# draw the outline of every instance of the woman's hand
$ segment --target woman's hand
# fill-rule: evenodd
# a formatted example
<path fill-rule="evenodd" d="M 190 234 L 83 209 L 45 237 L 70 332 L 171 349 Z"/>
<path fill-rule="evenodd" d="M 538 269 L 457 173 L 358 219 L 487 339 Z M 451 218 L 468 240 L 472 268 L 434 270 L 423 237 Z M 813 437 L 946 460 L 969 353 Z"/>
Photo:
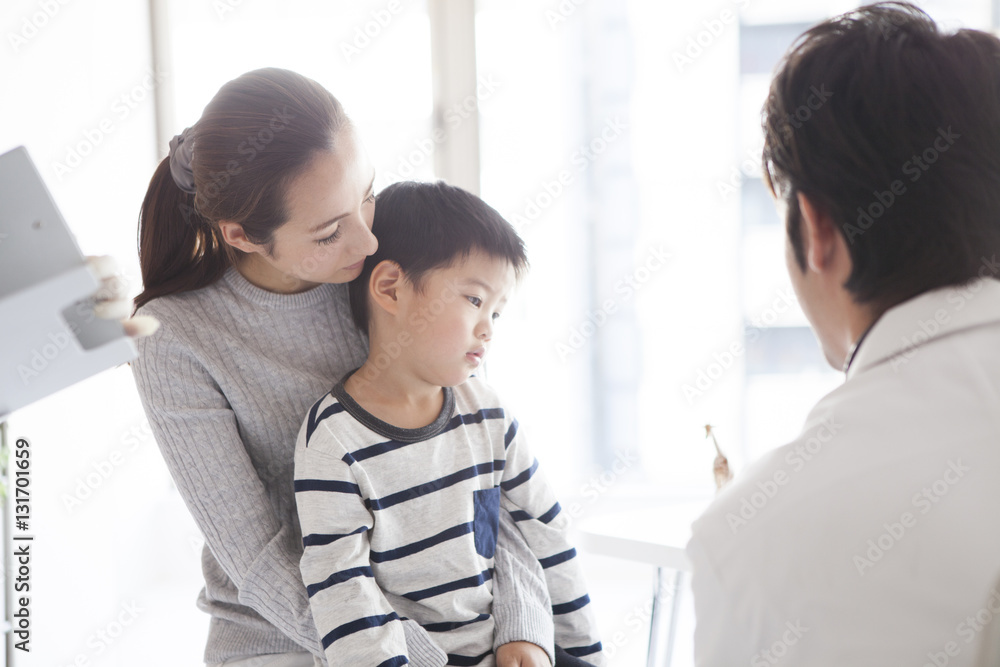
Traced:
<path fill-rule="evenodd" d="M 549 657 L 543 649 L 533 643 L 519 641 L 500 645 L 495 654 L 497 667 L 552 667 Z"/>
<path fill-rule="evenodd" d="M 86 260 L 88 265 L 101 282 L 101 286 L 94 296 L 96 301 L 94 312 L 96 316 L 105 319 L 115 319 L 120 320 L 127 336 L 135 338 L 151 335 L 159 328 L 159 321 L 148 315 L 129 316 L 131 312 L 131 301 L 127 297 L 128 283 L 118 274 L 118 263 L 111 256 L 88 256 Z"/>

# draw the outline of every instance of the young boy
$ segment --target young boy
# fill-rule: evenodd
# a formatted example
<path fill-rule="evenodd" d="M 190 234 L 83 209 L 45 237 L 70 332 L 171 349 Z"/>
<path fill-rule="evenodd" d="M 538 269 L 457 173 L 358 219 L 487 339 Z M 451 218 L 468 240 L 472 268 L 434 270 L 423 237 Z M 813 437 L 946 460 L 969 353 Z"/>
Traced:
<path fill-rule="evenodd" d="M 329 664 L 356 667 L 408 664 L 401 619 L 411 618 L 425 628 L 453 665 L 494 665 L 491 580 L 500 511 L 509 511 L 543 567 L 553 607 L 557 644 L 569 654 L 601 664 L 600 646 L 574 549 L 566 542 L 567 520 L 526 445 L 517 423 L 483 382 L 474 376 L 492 342 L 493 327 L 527 263 L 522 242 L 508 222 L 477 197 L 445 183 L 404 183 L 388 186 L 378 197 L 373 229 L 380 246 L 350 287 L 353 315 L 358 325 L 369 333 L 369 358 L 312 407 L 299 433 L 295 453 L 295 491 L 304 545 L 301 567 L 315 621 Z"/>

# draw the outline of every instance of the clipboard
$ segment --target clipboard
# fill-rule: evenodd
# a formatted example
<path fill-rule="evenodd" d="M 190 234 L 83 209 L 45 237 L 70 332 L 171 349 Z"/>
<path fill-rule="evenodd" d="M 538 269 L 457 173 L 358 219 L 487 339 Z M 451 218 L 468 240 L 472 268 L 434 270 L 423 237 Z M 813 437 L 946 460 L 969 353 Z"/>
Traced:
<path fill-rule="evenodd" d="M 100 280 L 91 270 L 35 165 L 23 145 L 0 155 L 0 421 L 15 410 L 107 369 L 134 359 L 138 355 L 135 345 L 118 321 L 99 318 L 95 315 L 93 294 L 100 288 Z"/>

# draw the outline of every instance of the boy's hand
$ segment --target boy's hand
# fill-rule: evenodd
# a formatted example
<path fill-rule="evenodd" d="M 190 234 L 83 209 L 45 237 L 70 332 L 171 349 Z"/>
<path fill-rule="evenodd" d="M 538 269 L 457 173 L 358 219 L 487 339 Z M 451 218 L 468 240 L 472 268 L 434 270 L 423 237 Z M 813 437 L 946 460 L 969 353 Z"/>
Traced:
<path fill-rule="evenodd" d="M 552 667 L 549 657 L 543 649 L 533 643 L 520 641 L 500 645 L 496 652 L 496 667 Z"/>

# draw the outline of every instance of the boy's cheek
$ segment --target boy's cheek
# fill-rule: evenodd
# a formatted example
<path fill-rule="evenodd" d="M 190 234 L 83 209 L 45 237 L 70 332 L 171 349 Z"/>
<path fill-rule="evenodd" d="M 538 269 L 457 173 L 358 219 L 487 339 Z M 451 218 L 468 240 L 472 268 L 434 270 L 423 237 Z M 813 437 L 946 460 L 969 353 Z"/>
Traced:
<path fill-rule="evenodd" d="M 414 313 L 409 318 L 409 323 L 413 334 L 421 334 L 427 329 L 428 323 L 426 319 L 422 314 Z"/>

